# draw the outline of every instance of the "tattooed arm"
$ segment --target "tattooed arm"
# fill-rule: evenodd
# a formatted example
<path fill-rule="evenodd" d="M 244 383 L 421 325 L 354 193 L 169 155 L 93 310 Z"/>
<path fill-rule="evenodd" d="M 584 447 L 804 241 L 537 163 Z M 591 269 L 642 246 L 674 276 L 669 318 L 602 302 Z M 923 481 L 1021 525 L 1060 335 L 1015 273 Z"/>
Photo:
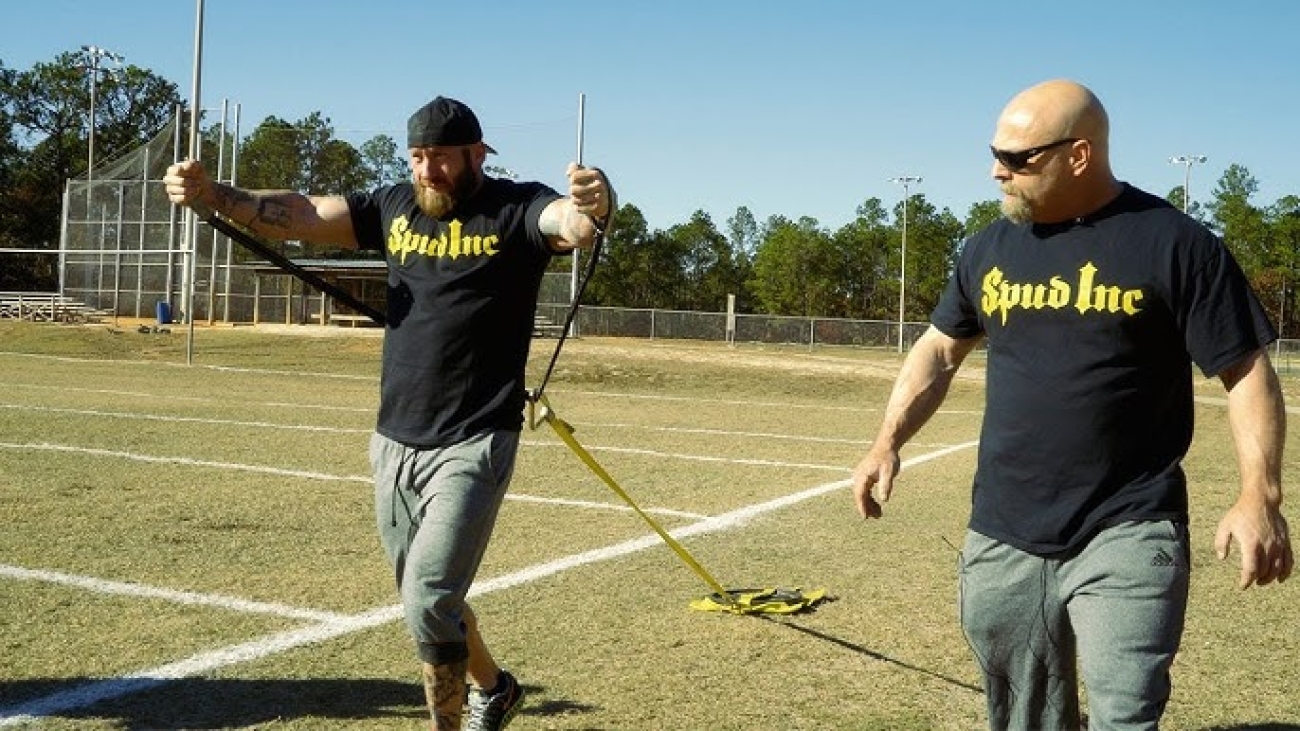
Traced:
<path fill-rule="evenodd" d="M 308 196 L 294 191 L 244 190 L 211 180 L 198 161 L 185 161 L 169 167 L 163 180 L 171 202 L 200 210 L 204 208 L 212 210 L 264 237 L 280 240 L 298 240 L 310 243 L 328 243 L 350 248 L 358 247 L 346 199 L 340 196 Z"/>

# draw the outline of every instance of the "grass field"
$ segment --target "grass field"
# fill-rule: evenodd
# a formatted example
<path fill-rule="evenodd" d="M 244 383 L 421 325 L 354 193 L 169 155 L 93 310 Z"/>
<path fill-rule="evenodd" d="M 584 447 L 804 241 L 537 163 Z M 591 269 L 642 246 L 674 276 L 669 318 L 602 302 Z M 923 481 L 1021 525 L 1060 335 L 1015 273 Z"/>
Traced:
<path fill-rule="evenodd" d="M 981 360 L 972 357 L 942 410 L 903 453 L 908 466 L 882 521 L 859 521 L 845 482 L 876 425 L 900 358 L 895 353 L 612 339 L 570 341 L 547 393 L 556 411 L 617 480 L 727 587 L 826 587 L 834 598 L 807 615 L 759 618 L 696 612 L 687 607 L 708 588 L 547 429 L 526 431 L 514 482 L 473 598 L 493 650 L 524 682 L 529 700 L 511 729 L 978 729 L 984 725 L 979 678 L 955 619 L 956 548 L 963 538 L 982 402 Z M 189 366 L 184 333 L 5 322 L 0 334 L 0 727 L 111 729 L 194 728 L 381 729 L 425 727 L 422 691 L 390 575 L 375 537 L 366 451 L 376 403 L 380 339 L 368 330 L 198 329 Z M 1220 385 L 1198 382 L 1197 437 L 1186 464 L 1193 488 L 1194 594 L 1165 729 L 1300 729 L 1299 581 L 1239 593 L 1236 560 L 1221 564 L 1213 555 L 1213 528 L 1236 493 L 1236 470 Z M 1300 482 L 1294 429 L 1285 480 L 1292 492 Z M 538 341 L 531 366 L 539 375 L 554 341 Z M 1300 403 L 1300 378 L 1285 379 L 1290 404 Z M 1300 527 L 1293 500 L 1287 518 Z"/>

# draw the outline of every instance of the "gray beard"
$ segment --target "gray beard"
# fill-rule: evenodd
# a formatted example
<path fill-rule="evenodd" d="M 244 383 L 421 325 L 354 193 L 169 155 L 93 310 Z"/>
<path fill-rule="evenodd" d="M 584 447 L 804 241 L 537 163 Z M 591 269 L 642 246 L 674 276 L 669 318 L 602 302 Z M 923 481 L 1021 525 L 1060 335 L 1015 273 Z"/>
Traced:
<path fill-rule="evenodd" d="M 1004 198 L 1000 205 L 1003 216 L 1012 222 L 1018 224 L 1031 223 L 1033 212 L 1030 206 L 1026 202 L 1021 199 L 1012 197 L 1011 199 Z"/>

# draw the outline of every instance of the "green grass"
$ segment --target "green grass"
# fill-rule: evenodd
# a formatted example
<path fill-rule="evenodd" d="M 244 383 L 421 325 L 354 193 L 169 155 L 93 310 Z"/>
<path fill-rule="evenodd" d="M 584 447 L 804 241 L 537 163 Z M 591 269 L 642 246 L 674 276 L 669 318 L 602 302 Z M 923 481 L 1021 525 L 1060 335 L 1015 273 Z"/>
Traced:
<path fill-rule="evenodd" d="M 0 521 L 0 566 L 332 613 L 339 629 L 304 644 L 292 634 L 319 626 L 312 620 L 265 612 L 0 575 L 0 709 L 194 658 L 218 657 L 201 672 L 93 704 L 75 703 L 34 723 L 40 729 L 232 728 L 311 729 L 421 728 L 425 726 L 416 662 L 400 621 L 357 619 L 396 604 L 392 580 L 375 536 L 366 451 L 376 400 L 380 339 L 368 331 L 269 328 L 197 329 L 188 366 L 186 332 L 0 323 Z M 536 576 L 524 574 L 536 567 L 645 537 L 651 533 L 546 427 L 525 433 L 518 469 L 479 580 L 523 577 L 473 600 L 494 653 L 524 681 L 530 699 L 511 729 L 974 729 L 984 726 L 979 678 L 955 619 L 956 548 L 964 534 L 975 451 L 968 449 L 907 469 L 881 522 L 862 523 L 843 487 L 682 542 L 727 587 L 827 587 L 834 599 L 806 616 L 759 618 L 693 612 L 686 605 L 708 588 L 662 544 Z M 845 479 L 874 431 L 900 358 L 891 352 L 581 338 L 568 344 L 547 393 L 558 414 L 577 428 L 577 437 L 642 505 L 670 530 L 716 516 Z M 1192 482 L 1194 575 L 1185 646 L 1174 667 L 1175 690 L 1165 729 L 1300 728 L 1296 582 L 1239 593 L 1236 562 L 1213 557 L 1213 531 L 1236 492 L 1235 457 L 1223 407 L 1203 402 L 1187 469 Z M 978 438 L 982 363 L 976 356 L 963 371 L 942 411 L 903 452 L 905 460 Z M 530 366 L 538 376 L 555 341 L 538 341 Z M 278 637 L 280 649 L 239 655 L 228 650 L 246 643 L 259 650 Z M 1298 483 L 1293 433 L 1285 483 Z M 1197 384 L 1200 396 L 1223 396 L 1216 380 Z M 1294 403 L 1300 378 L 1283 380 Z M 601 503 L 595 507 L 523 498 Z"/>

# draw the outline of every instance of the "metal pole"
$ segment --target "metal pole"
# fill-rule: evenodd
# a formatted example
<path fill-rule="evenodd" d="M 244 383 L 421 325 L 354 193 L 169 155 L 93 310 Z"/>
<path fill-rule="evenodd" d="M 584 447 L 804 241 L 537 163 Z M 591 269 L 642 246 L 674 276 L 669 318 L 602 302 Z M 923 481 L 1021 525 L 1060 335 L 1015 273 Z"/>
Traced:
<path fill-rule="evenodd" d="M 195 32 L 189 136 L 189 159 L 199 159 L 199 130 L 201 99 L 201 69 L 204 9 L 204 0 L 196 0 L 196 11 Z M 186 363 L 192 365 L 195 320 L 193 311 L 194 291 L 194 279 L 197 248 L 197 233 L 198 225 L 197 216 L 193 208 L 187 207 L 185 219 L 185 240 L 189 258 L 186 268 L 189 279 L 189 285 L 185 304 L 187 324 Z"/>
<path fill-rule="evenodd" d="M 899 176 L 890 179 L 893 183 L 901 184 L 904 190 L 902 220 L 902 235 L 900 259 L 900 282 L 897 351 L 902 354 L 904 347 L 906 269 L 907 231 L 908 219 L 908 206 L 910 195 L 910 184 L 923 182 L 920 176 Z"/>
<path fill-rule="evenodd" d="M 583 164 L 584 145 L 585 103 L 585 93 L 580 93 L 578 101 L 577 148 L 577 156 L 576 161 L 579 166 Z M 571 269 L 571 291 L 570 306 L 572 306 L 577 297 L 580 278 L 580 250 L 575 248 L 572 252 Z M 571 325 L 568 336 L 576 337 L 578 328 L 576 316 Z"/>
<path fill-rule="evenodd" d="M 230 317 L 232 289 L 233 254 L 232 253 L 233 243 L 227 236 L 225 251 L 225 266 L 226 274 L 224 282 L 224 306 L 222 319 L 226 322 L 230 323 Z M 238 162 L 238 145 L 240 126 L 241 105 L 236 102 L 234 112 L 234 125 L 231 146 L 231 154 L 230 173 L 227 181 L 232 187 L 238 184 L 237 168 Z"/>
<path fill-rule="evenodd" d="M 90 198 L 92 189 L 95 154 L 96 106 L 97 98 L 97 83 L 101 70 L 112 73 L 112 69 L 101 69 L 101 63 L 106 59 L 119 64 L 124 60 L 124 56 L 94 45 L 83 45 L 82 50 L 87 56 L 85 69 L 90 73 L 90 96 L 88 144 L 87 193 L 87 209 L 89 214 L 91 205 Z"/>
<path fill-rule="evenodd" d="M 166 267 L 163 297 L 170 307 L 176 303 L 172 296 L 175 289 L 177 238 L 176 223 L 177 225 L 176 204 L 169 202 L 168 213 L 168 230 L 166 256 Z M 183 113 L 182 105 L 177 104 L 175 111 L 172 159 L 174 163 L 181 161 L 181 140 Z"/>
<path fill-rule="evenodd" d="M 904 342 L 905 306 L 906 271 L 908 200 L 908 186 L 904 184 L 905 193 L 903 203 L 903 213 L 900 264 L 899 324 L 898 339 L 898 353 L 903 352 Z"/>
<path fill-rule="evenodd" d="M 124 181 L 118 183 L 118 196 L 117 219 L 115 237 L 114 276 L 112 305 L 114 324 L 117 323 L 120 301 L 122 258 L 123 236 L 123 227 L 122 223 L 125 210 L 125 201 L 126 193 Z"/>
<path fill-rule="evenodd" d="M 1278 336 L 1275 342 L 1275 358 L 1281 355 L 1281 342 L 1285 336 L 1285 312 L 1286 280 L 1284 279 L 1282 283 L 1281 292 L 1279 297 Z"/>
<path fill-rule="evenodd" d="M 145 147 L 143 151 L 140 184 L 140 195 L 139 210 L 140 224 L 138 228 L 138 252 L 136 270 L 136 279 L 134 317 L 138 318 L 142 317 L 142 307 L 143 287 L 145 279 L 144 268 L 146 237 L 146 232 L 149 226 L 148 204 L 149 164 L 149 148 Z"/>
<path fill-rule="evenodd" d="M 218 251 L 220 238 L 219 233 L 213 229 L 210 250 L 209 278 L 207 296 L 207 320 L 209 325 L 213 325 L 216 321 L 216 285 L 218 277 Z M 218 139 L 218 160 L 215 180 L 222 181 L 225 173 L 225 140 L 227 133 L 228 99 L 223 99 L 221 107 L 221 133 Z"/>
<path fill-rule="evenodd" d="M 62 203 L 62 212 L 59 255 L 58 294 L 63 296 L 66 292 L 67 280 L 69 231 L 70 201 L 72 189 L 70 178 L 65 183 L 65 188 Z"/>
<path fill-rule="evenodd" d="M 90 86 L 90 107 L 89 118 L 88 151 L 87 185 L 88 207 L 93 187 L 93 177 L 95 149 L 96 101 L 96 93 L 98 73 L 98 56 L 92 53 L 91 79 Z"/>

